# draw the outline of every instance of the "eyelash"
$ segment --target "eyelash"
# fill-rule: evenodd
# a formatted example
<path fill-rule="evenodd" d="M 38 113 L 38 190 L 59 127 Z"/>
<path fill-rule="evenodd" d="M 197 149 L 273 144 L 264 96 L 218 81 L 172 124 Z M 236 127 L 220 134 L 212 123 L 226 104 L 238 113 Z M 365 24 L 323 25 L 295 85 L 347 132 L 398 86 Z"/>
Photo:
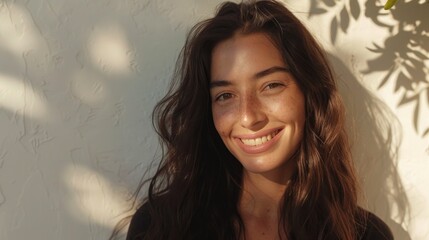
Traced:
<path fill-rule="evenodd" d="M 283 86 L 283 84 L 275 82 L 271 83 L 270 83 L 265 86 L 264 89 L 268 88 L 269 89 L 278 88 L 276 87 Z"/>
<path fill-rule="evenodd" d="M 224 93 L 220 94 L 220 95 L 216 97 L 215 101 L 225 101 L 230 98 L 232 98 L 232 94 L 230 93 Z M 230 96 L 226 99 L 221 99 L 226 97 L 224 96 L 226 95 Z"/>
<path fill-rule="evenodd" d="M 220 101 L 225 101 L 233 97 L 233 94 L 231 93 L 223 93 L 219 95 L 215 98 L 215 101 L 219 102 Z M 270 83 L 265 86 L 264 89 L 270 90 L 276 88 L 283 86 L 283 84 L 282 83 L 274 82 L 272 83 Z"/>

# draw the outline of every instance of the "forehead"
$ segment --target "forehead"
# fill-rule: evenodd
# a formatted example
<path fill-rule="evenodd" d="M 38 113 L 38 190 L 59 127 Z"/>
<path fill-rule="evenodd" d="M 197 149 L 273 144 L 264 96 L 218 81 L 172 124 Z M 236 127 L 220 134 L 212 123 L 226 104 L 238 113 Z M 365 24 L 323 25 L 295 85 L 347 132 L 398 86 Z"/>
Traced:
<path fill-rule="evenodd" d="M 211 71 L 211 80 L 216 79 L 228 79 L 236 77 L 244 77 L 247 75 L 253 75 L 262 70 L 275 66 L 286 67 L 281 54 L 275 46 L 269 36 L 263 33 L 254 33 L 249 35 L 235 34 L 233 37 L 221 42 L 215 46 L 212 52 Z"/>

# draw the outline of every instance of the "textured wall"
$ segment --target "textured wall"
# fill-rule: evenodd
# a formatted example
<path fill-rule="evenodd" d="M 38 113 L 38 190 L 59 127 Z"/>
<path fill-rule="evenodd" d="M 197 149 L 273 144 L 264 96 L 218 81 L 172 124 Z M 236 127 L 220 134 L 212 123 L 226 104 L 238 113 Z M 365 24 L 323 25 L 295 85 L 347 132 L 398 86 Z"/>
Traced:
<path fill-rule="evenodd" d="M 164 94 L 187 31 L 196 22 L 211 15 L 220 1 L 168 0 L 85 0 L 0 0 L 0 239 L 12 240 L 31 239 L 106 239 L 120 214 L 128 207 L 127 199 L 134 190 L 148 165 L 157 153 L 158 143 L 151 125 L 150 114 L 155 103 Z M 393 229 L 398 239 L 429 239 L 429 194 L 427 190 L 429 162 L 429 134 L 424 135 L 429 113 L 425 95 L 418 105 L 414 99 L 398 107 L 405 94 L 428 93 L 428 85 L 422 81 L 406 88 L 404 77 L 397 71 L 383 82 L 392 64 L 400 65 L 396 49 L 401 48 L 404 36 L 397 41 L 393 37 L 402 32 L 400 18 L 387 14 L 380 23 L 364 11 L 372 9 L 371 0 L 331 1 L 318 2 L 305 1 L 284 1 L 309 27 L 326 48 L 341 80 L 340 84 L 347 105 L 351 128 L 354 132 L 354 151 L 366 198 L 362 203 L 382 217 Z M 428 82 L 428 52 L 420 49 L 421 64 L 413 63 L 416 69 L 422 69 L 419 77 Z M 412 1 L 418 3 L 406 10 L 412 15 L 429 7 L 421 1 Z M 374 42 L 385 49 L 383 53 L 371 52 L 367 48 L 374 48 Z M 423 35 L 416 40 L 424 47 L 428 45 L 427 38 Z M 309 8 L 314 13 L 321 13 L 309 18 Z M 428 14 L 420 24 L 429 23 Z M 403 75 L 410 78 L 413 72 Z"/>

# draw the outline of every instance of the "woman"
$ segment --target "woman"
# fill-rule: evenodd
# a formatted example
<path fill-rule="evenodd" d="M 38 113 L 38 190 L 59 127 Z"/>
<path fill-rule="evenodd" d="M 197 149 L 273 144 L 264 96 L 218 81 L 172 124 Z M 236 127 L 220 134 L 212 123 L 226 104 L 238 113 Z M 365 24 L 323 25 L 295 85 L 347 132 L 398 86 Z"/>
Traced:
<path fill-rule="evenodd" d="M 227 2 L 221 5 L 215 17 L 200 23 L 193 28 L 185 44 L 177 70 L 177 77 L 166 97 L 156 107 L 153 115 L 157 131 L 162 140 L 165 151 L 158 170 L 150 181 L 148 197 L 132 218 L 127 239 L 326 239 L 393 239 L 391 232 L 380 219 L 358 207 L 357 184 L 344 124 L 344 110 L 331 70 L 323 52 L 311 35 L 295 16 L 277 1 L 252 1 L 238 4 Z"/>

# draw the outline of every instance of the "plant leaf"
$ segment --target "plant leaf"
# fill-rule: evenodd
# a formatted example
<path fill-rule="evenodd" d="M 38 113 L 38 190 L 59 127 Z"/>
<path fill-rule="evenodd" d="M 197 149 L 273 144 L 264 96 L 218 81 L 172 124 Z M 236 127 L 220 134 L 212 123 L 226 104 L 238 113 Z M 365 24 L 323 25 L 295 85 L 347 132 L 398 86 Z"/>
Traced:
<path fill-rule="evenodd" d="M 384 6 L 384 9 L 387 10 L 388 10 L 396 4 L 397 0 L 388 0 Z"/>

